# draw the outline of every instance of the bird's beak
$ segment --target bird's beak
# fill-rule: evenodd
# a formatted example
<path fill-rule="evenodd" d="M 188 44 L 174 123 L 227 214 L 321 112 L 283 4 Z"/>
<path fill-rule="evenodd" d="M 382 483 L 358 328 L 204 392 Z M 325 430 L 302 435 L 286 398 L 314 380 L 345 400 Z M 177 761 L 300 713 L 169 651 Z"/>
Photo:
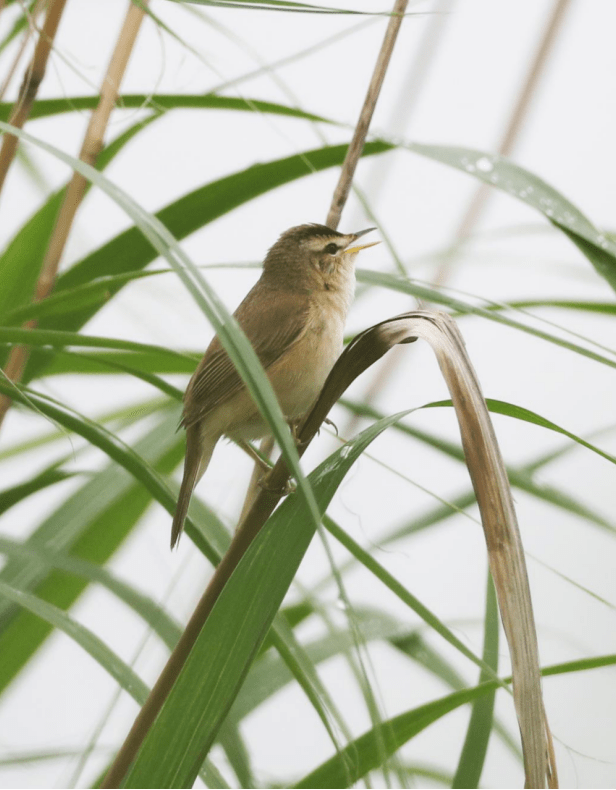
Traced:
<path fill-rule="evenodd" d="M 370 247 L 374 246 L 380 243 L 380 241 L 376 241 L 363 245 L 355 246 L 344 250 L 342 254 L 356 254 L 361 250 Z M 376 229 L 377 228 L 369 228 L 353 234 L 352 234 L 355 238 L 354 240 Z"/>

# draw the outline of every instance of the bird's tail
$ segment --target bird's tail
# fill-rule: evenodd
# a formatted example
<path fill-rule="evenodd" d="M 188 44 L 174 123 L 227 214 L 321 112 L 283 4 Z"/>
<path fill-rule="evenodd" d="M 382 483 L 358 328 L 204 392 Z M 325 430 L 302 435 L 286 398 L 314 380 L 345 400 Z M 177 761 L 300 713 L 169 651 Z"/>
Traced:
<path fill-rule="evenodd" d="M 171 538 L 171 548 L 173 549 L 177 544 L 181 535 L 194 487 L 209 465 L 216 441 L 209 440 L 204 443 L 200 434 L 200 428 L 197 424 L 187 429 L 187 446 L 184 467 L 184 472 L 172 525 Z"/>

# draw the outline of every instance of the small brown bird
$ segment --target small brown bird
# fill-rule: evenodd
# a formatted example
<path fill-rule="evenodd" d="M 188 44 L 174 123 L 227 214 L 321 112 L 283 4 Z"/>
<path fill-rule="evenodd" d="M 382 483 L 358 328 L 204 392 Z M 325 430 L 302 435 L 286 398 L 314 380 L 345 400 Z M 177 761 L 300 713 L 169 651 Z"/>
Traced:
<path fill-rule="evenodd" d="M 265 257 L 261 277 L 233 314 L 251 343 L 267 374 L 286 418 L 291 421 L 304 415 L 316 400 L 329 373 L 342 350 L 345 321 L 355 290 L 354 260 L 360 250 L 378 243 L 349 247 L 353 242 L 375 228 L 349 234 L 343 234 L 320 224 L 307 224 L 292 228 L 281 235 Z M 210 344 L 189 383 L 185 394 L 182 424 L 187 430 L 187 446 L 183 477 L 172 527 L 171 548 L 175 546 L 181 534 L 194 486 L 207 469 L 216 444 L 222 436 L 230 437 L 254 457 L 248 442 L 270 434 L 269 427 L 262 417 L 231 361 L 216 336 Z"/>

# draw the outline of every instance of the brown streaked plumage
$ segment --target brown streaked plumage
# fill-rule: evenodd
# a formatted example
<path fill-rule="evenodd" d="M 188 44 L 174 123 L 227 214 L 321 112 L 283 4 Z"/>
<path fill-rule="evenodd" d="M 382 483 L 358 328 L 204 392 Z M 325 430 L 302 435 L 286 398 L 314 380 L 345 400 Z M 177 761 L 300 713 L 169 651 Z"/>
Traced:
<path fill-rule="evenodd" d="M 295 419 L 305 414 L 317 398 L 325 380 L 342 349 L 344 326 L 355 288 L 354 260 L 358 251 L 373 244 L 348 248 L 355 240 L 374 228 L 351 234 L 343 234 L 322 225 L 312 224 L 295 227 L 282 234 L 266 256 L 261 277 L 233 314 L 252 345 L 268 375 L 286 419 Z M 224 436 L 241 443 L 269 435 L 269 427 L 260 414 L 229 357 L 215 336 L 190 381 L 185 394 L 182 424 L 187 430 L 187 448 L 182 482 L 172 528 L 171 543 L 172 549 L 180 537 L 194 487 L 207 468 L 217 441 Z"/>

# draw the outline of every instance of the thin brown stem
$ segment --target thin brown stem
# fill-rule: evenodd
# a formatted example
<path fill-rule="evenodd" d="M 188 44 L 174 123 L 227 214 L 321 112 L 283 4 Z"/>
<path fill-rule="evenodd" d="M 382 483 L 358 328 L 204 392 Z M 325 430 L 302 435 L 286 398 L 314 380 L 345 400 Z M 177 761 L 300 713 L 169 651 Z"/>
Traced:
<path fill-rule="evenodd" d="M 92 113 L 79 155 L 80 159 L 90 165 L 94 165 L 104 144 L 104 134 L 119 93 L 119 89 L 145 13 L 144 8 L 131 2 L 101 87 L 99 103 Z M 82 201 L 88 184 L 87 179 L 80 173 L 74 172 L 66 192 L 46 254 L 36 288 L 35 300 L 38 301 L 46 297 L 52 290 L 61 257 L 67 241 L 77 209 Z M 149 0 L 144 0 L 142 6 L 147 6 Z"/>
<path fill-rule="evenodd" d="M 30 39 L 36 28 L 36 19 L 43 9 L 46 0 L 37 0 L 30 14 L 30 22 L 23 36 L 18 50 L 0 88 L 0 102 L 3 98 L 12 79 Z"/>
<path fill-rule="evenodd" d="M 437 0 L 433 10 L 426 21 L 425 29 L 415 51 L 404 80 L 399 89 L 397 98 L 393 103 L 390 116 L 384 127 L 392 133 L 404 134 L 415 112 L 442 43 L 448 20 L 455 0 Z M 380 191 L 396 161 L 395 157 L 386 157 L 370 165 L 370 174 L 363 189 L 366 195 L 370 195 L 370 202 L 374 204 Z"/>
<path fill-rule="evenodd" d="M 337 229 L 342 211 L 346 203 L 352 184 L 357 164 L 362 153 L 374 111 L 387 70 L 396 40 L 406 9 L 408 0 L 396 0 L 366 96 L 355 130 L 354 134 L 346 155 L 325 224 L 330 228 Z"/>
<path fill-rule="evenodd" d="M 445 27 L 444 22 L 450 13 L 454 0 L 440 0 L 428 22 L 402 87 L 399 93 L 399 98 L 395 103 L 395 116 L 392 116 L 387 128 L 393 128 L 396 122 L 401 130 L 406 128 L 414 111 L 439 47 Z M 394 349 L 385 358 L 369 384 L 364 397 L 365 403 L 374 404 L 397 367 L 399 351 Z M 391 160 L 387 160 L 374 169 L 370 185 L 365 188 L 372 202 L 380 188 L 386 180 L 388 163 L 391 167 Z M 342 431 L 343 435 L 352 435 L 356 432 L 361 418 L 356 414 L 350 414 Z"/>
<path fill-rule="evenodd" d="M 144 0 L 141 7 L 130 2 L 122 28 L 101 87 L 99 103 L 91 115 L 79 155 L 80 159 L 90 165 L 94 165 L 103 146 L 104 134 L 118 95 L 121 82 L 145 13 L 144 7 L 150 0 Z M 84 197 L 88 184 L 87 179 L 79 173 L 74 172 L 66 191 L 43 262 L 33 298 L 36 303 L 49 295 L 53 288 L 61 258 L 77 211 Z M 12 349 L 4 372 L 11 381 L 21 380 L 29 354 L 28 347 L 17 346 Z M 12 402 L 6 395 L 0 398 L 0 426 Z M 27 328 L 36 327 L 36 320 L 26 323 Z"/>
<path fill-rule="evenodd" d="M 66 1 L 67 0 L 51 0 L 47 14 L 37 42 L 33 58 L 24 76 L 17 100 L 9 118 L 9 123 L 21 129 L 24 125 L 28 118 L 39 87 L 44 77 L 49 56 Z M 16 152 L 19 140 L 13 135 L 5 133 L 0 150 L 0 190 L 1 192 L 7 174 Z"/>

